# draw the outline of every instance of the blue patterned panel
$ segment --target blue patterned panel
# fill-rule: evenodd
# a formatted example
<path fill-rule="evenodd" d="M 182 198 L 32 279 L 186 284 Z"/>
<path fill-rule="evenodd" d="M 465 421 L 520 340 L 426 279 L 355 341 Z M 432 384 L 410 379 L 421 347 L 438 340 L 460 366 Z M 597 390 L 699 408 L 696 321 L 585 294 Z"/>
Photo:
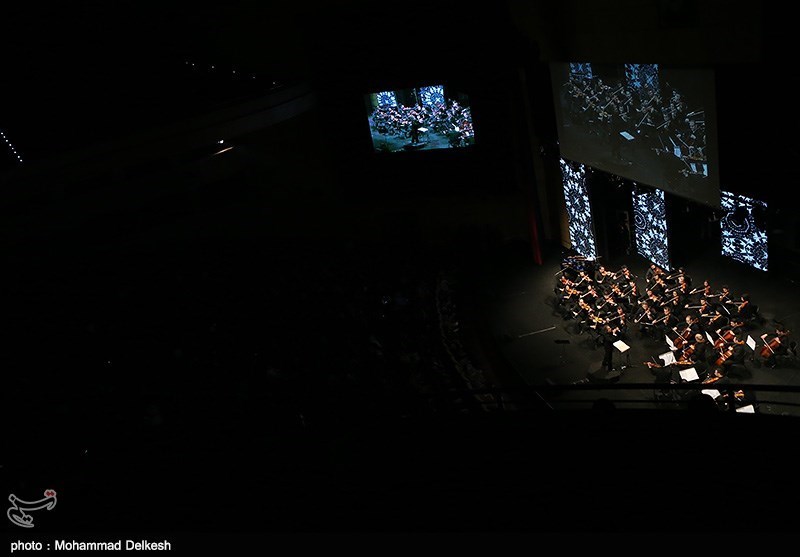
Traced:
<path fill-rule="evenodd" d="M 376 93 L 377 103 L 379 107 L 388 106 L 397 106 L 396 94 L 393 90 Z"/>
<path fill-rule="evenodd" d="M 632 193 L 634 216 L 634 229 L 637 252 L 642 256 L 666 270 L 671 269 L 669 258 L 666 213 L 664 193 L 661 189 L 652 191 L 634 188 Z"/>
<path fill-rule="evenodd" d="M 721 205 L 724 216 L 720 219 L 721 229 L 722 255 L 764 271 L 768 271 L 768 239 L 765 222 L 767 203 L 730 192 L 721 191 Z"/>
<path fill-rule="evenodd" d="M 625 74 L 629 87 L 636 90 L 648 90 L 652 92 L 656 92 L 660 90 L 659 77 L 659 69 L 657 64 L 625 64 Z"/>
<path fill-rule="evenodd" d="M 563 180 L 564 194 L 568 216 L 570 239 L 573 249 L 581 255 L 589 259 L 597 259 L 591 209 L 585 175 L 586 171 L 584 165 L 561 158 L 560 163 Z"/>
<path fill-rule="evenodd" d="M 444 89 L 443 85 L 436 85 L 434 86 L 423 87 L 419 89 L 422 104 L 429 106 L 437 106 L 445 104 Z"/>
<path fill-rule="evenodd" d="M 569 63 L 569 68 L 570 78 L 578 78 L 591 79 L 593 75 L 591 63 Z"/>

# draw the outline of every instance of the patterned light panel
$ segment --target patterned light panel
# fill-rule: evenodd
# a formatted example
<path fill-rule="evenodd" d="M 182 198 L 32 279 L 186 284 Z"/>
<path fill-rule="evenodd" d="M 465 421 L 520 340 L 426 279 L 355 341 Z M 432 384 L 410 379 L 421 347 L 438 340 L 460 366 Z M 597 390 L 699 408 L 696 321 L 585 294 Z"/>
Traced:
<path fill-rule="evenodd" d="M 662 190 L 645 190 L 634 187 L 632 194 L 633 202 L 635 233 L 635 240 L 638 254 L 667 270 L 671 269 L 669 258 L 667 227 L 664 193 Z"/>
<path fill-rule="evenodd" d="M 764 271 L 768 271 L 768 239 L 765 222 L 767 203 L 730 192 L 721 191 L 721 205 L 724 215 L 721 219 L 721 232 L 722 254 L 735 260 Z"/>
<path fill-rule="evenodd" d="M 574 250 L 588 259 L 597 259 L 591 209 L 586 181 L 586 170 L 584 164 L 568 161 L 562 158 L 560 162 L 563 180 L 564 194 L 569 223 L 570 241 Z"/>

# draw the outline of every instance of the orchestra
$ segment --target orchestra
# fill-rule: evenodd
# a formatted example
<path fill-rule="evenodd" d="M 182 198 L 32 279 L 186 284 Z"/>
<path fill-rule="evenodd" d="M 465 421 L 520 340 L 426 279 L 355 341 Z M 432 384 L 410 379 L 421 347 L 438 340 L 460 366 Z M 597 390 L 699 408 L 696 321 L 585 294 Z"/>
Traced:
<path fill-rule="evenodd" d="M 651 339 L 664 342 L 664 335 L 669 339 L 675 362 L 666 366 L 653 361 L 644 362 L 659 380 L 676 380 L 673 371 L 694 367 L 703 383 L 723 381 L 749 357 L 774 368 L 779 356 L 786 353 L 788 330 L 781 326 L 760 336 L 747 334 L 754 329 L 759 319 L 758 309 L 747 292 L 735 297 L 728 285 L 724 285 L 717 292 L 706 278 L 699 287 L 691 288 L 691 278 L 683 267 L 669 273 L 654 263 L 648 268 L 644 281 L 644 295 L 639 295 L 639 278 L 625 265 L 614 271 L 604 264 L 592 270 L 586 264 L 580 267 L 569 264 L 559 274 L 555 287 L 556 301 L 570 310 L 562 314 L 577 321 L 580 333 L 587 332 L 599 343 L 610 336 L 624 340 Z M 752 341 L 760 339 L 760 346 L 752 349 Z"/>

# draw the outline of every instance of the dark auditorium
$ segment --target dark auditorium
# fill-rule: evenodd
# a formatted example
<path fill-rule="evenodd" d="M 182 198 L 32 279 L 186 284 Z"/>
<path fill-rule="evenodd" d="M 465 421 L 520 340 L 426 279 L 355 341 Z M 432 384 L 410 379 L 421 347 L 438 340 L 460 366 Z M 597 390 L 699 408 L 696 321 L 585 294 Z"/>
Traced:
<path fill-rule="evenodd" d="M 457 540 L 478 533 L 584 537 L 734 534 L 738 538 L 797 531 L 791 507 L 800 492 L 792 440 L 800 429 L 800 124 L 793 72 L 796 29 L 789 18 L 754 0 L 533 1 L 384 3 L 374 1 L 193 3 L 124 1 L 10 5 L 2 19 L 6 54 L 0 127 L 0 250 L 3 262 L 3 442 L 0 448 L 0 477 L 11 550 L 176 551 L 251 554 L 286 542 L 294 548 L 421 533 Z"/>

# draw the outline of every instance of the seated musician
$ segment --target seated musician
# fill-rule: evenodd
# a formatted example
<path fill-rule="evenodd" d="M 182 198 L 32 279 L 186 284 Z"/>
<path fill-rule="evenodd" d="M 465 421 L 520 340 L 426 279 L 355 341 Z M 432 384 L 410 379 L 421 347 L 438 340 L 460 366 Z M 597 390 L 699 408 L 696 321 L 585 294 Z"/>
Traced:
<path fill-rule="evenodd" d="M 689 299 L 690 285 L 687 281 L 684 275 L 679 275 L 678 278 L 677 290 L 683 302 L 688 303 Z"/>
<path fill-rule="evenodd" d="M 761 335 L 762 345 L 760 354 L 766 361 L 766 365 L 774 369 L 778 364 L 780 357 L 787 355 L 788 351 L 788 343 L 786 342 L 789 332 L 783 325 L 779 324 L 776 328 L 774 332 Z"/>
<path fill-rule="evenodd" d="M 623 294 L 625 300 L 630 308 L 636 308 L 639 299 L 638 290 L 636 283 L 632 279 L 627 285 L 625 290 Z"/>
<path fill-rule="evenodd" d="M 729 321 L 729 325 L 722 327 L 722 331 L 728 330 L 732 331 L 733 335 L 737 337 L 746 335 L 745 324 L 741 317 L 737 316 L 732 316 Z"/>
<path fill-rule="evenodd" d="M 714 311 L 708 301 L 704 298 L 702 298 L 699 303 L 699 306 L 695 309 L 697 309 L 697 315 L 699 319 L 698 323 L 701 327 L 705 327 L 708 323 L 708 320 L 714 315 Z M 687 309 L 692 309 L 692 305 L 688 305 Z"/>
<path fill-rule="evenodd" d="M 720 308 L 716 307 L 711 317 L 707 319 L 706 330 L 712 332 L 724 327 L 728 326 L 730 320 L 725 316 Z"/>
<path fill-rule="evenodd" d="M 630 270 L 626 265 L 623 265 L 620 270 L 621 272 L 617 280 L 620 284 L 628 284 L 635 281 L 637 277 Z"/>
<path fill-rule="evenodd" d="M 705 280 L 702 288 L 699 292 L 700 299 L 705 299 L 711 304 L 716 304 L 719 297 L 720 293 L 714 292 L 710 283 L 708 280 Z"/>
<path fill-rule="evenodd" d="M 665 298 L 664 305 L 671 307 L 674 314 L 678 314 L 683 306 L 684 305 L 681 299 L 679 291 L 675 290 Z"/>
<path fill-rule="evenodd" d="M 605 280 L 615 273 L 606 270 L 605 266 L 601 265 L 594 271 L 594 281 L 598 284 L 603 284 Z"/>
<path fill-rule="evenodd" d="M 656 321 L 658 325 L 660 332 L 665 335 L 675 327 L 678 325 L 678 318 L 674 314 L 670 305 L 665 305 L 662 309 L 663 315 L 659 318 Z"/>
<path fill-rule="evenodd" d="M 645 298 L 648 302 L 651 307 L 655 309 L 662 307 L 662 301 L 661 297 L 656 294 L 652 289 L 646 290 Z"/>
<path fill-rule="evenodd" d="M 613 291 L 610 291 L 604 295 L 596 300 L 596 306 L 598 310 L 603 310 L 609 312 L 616 312 L 616 309 L 619 305 L 615 299 Z"/>
<path fill-rule="evenodd" d="M 616 330 L 616 334 L 622 338 L 626 338 L 628 327 L 628 319 L 625 310 L 622 306 L 617 306 L 616 311 L 617 315 L 610 317 L 609 324 Z"/>
<path fill-rule="evenodd" d="M 580 270 L 578 276 L 574 284 L 582 289 L 586 288 L 593 283 L 593 279 L 589 276 L 585 270 Z"/>
<path fill-rule="evenodd" d="M 754 305 L 750 302 L 750 298 L 749 294 L 745 293 L 740 296 L 740 302 L 736 305 L 738 305 L 737 315 L 746 323 L 752 322 L 756 315 L 755 309 Z"/>
<path fill-rule="evenodd" d="M 643 301 L 638 313 L 634 319 L 634 323 L 638 325 L 640 334 L 645 334 L 650 333 L 653 329 L 654 323 L 656 316 L 655 310 L 650 305 L 648 301 Z"/>
<path fill-rule="evenodd" d="M 672 275 L 678 284 L 686 284 L 687 289 L 686 294 L 688 294 L 691 288 L 692 281 L 690 276 L 686 273 L 684 267 L 679 267 L 677 271 Z"/>
<path fill-rule="evenodd" d="M 685 316 L 683 323 L 673 329 L 673 332 L 683 339 L 683 344 L 688 344 L 692 342 L 696 335 L 701 333 L 698 323 L 698 319 L 691 314 Z"/>
<path fill-rule="evenodd" d="M 722 290 L 718 297 L 717 303 L 728 306 L 733 306 L 734 304 L 732 297 L 731 291 L 727 285 L 723 285 Z"/>
<path fill-rule="evenodd" d="M 659 266 L 654 263 L 651 263 L 646 273 L 645 278 L 646 284 L 647 282 L 648 287 L 652 285 L 655 281 L 657 276 L 658 276 L 664 272 Z"/>
<path fill-rule="evenodd" d="M 584 293 L 580 295 L 580 298 L 590 305 L 595 307 L 597 302 L 600 297 L 596 287 L 592 284 Z"/>

